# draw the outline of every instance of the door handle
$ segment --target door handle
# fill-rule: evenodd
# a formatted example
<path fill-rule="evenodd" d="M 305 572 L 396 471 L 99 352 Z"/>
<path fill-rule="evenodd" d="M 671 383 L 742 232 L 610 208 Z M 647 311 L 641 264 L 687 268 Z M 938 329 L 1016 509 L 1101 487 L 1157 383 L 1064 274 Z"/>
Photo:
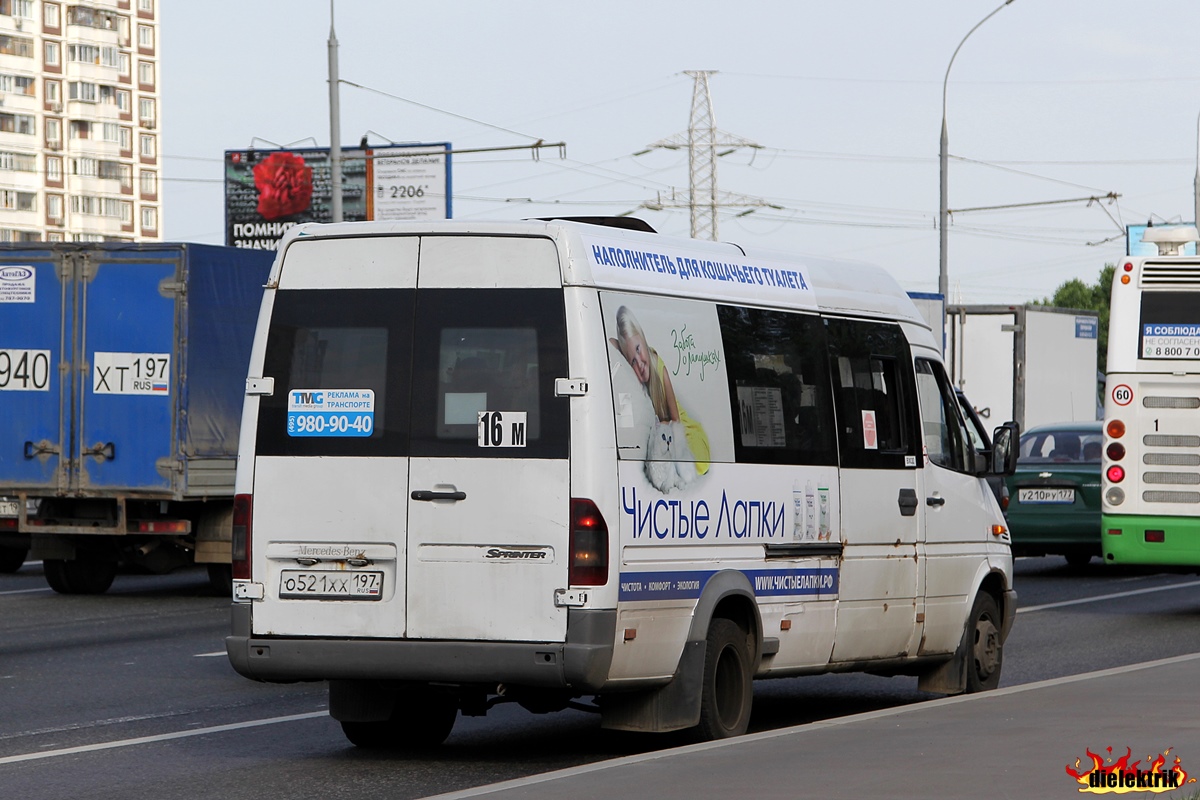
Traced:
<path fill-rule="evenodd" d="M 112 442 L 102 444 L 98 444 L 89 449 L 83 451 L 82 455 L 86 456 L 90 455 L 105 460 L 111 460 L 115 459 L 115 444 Z"/>
<path fill-rule="evenodd" d="M 24 442 L 23 455 L 25 459 L 30 460 L 39 455 L 46 454 L 59 454 L 59 448 L 44 440 L 36 444 L 28 440 Z"/>
<path fill-rule="evenodd" d="M 902 516 L 915 516 L 919 502 L 915 490 L 910 488 L 902 488 L 899 490 L 898 503 L 900 511 Z"/>
<path fill-rule="evenodd" d="M 931 497 L 927 497 L 926 501 L 927 505 L 937 507 L 943 506 L 946 501 L 944 497 L 933 496 Z"/>
<path fill-rule="evenodd" d="M 456 501 L 465 500 L 466 496 L 465 492 L 461 491 L 451 491 L 447 492 L 426 490 L 415 490 L 411 492 L 411 499 L 418 501 L 424 501 L 447 500 Z"/>

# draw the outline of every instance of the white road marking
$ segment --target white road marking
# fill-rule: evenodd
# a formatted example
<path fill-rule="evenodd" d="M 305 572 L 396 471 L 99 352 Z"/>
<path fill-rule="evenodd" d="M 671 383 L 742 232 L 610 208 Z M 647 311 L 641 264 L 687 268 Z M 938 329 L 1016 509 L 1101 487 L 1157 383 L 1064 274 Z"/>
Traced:
<path fill-rule="evenodd" d="M 9 590 L 0 592 L 0 595 L 11 595 L 53 591 L 48 587 L 43 587 L 41 588 L 19 590 Z"/>
<path fill-rule="evenodd" d="M 1020 613 L 1044 610 L 1120 598 L 1175 589 L 1190 588 L 1200 586 L 1200 580 L 1168 585 L 1088 597 L 1033 606 L 1019 607 L 1016 613 Z"/>
<path fill-rule="evenodd" d="M 202 658 L 217 657 L 223 657 L 227 655 L 227 651 L 223 650 L 218 651 L 210 652 L 208 653 L 196 654 L 192 657 Z"/>
<path fill-rule="evenodd" d="M 198 729 L 114 741 L 4 757 L 0 757 L 0 765 L 46 759 L 61 756 L 92 752 L 159 742 L 257 727 L 324 717 L 329 716 L 327 711 L 314 712 L 221 725 Z"/>

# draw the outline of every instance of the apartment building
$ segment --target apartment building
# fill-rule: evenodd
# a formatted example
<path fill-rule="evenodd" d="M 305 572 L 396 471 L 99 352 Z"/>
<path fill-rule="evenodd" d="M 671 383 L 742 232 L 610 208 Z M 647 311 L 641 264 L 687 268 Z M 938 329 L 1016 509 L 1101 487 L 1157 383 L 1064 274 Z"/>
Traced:
<path fill-rule="evenodd" d="M 159 0 L 82 0 L 78 2 L 51 2 L 47 0 L 0 0 L 0 241 L 152 241 L 161 239 L 160 139 L 161 125 L 157 20 Z"/>

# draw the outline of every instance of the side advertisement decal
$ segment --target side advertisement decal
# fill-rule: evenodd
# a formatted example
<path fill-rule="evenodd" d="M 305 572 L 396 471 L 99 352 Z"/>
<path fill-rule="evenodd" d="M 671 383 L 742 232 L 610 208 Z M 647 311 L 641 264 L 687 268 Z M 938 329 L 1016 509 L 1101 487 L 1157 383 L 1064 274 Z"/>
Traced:
<path fill-rule="evenodd" d="M 793 597 L 800 596 L 829 598 L 837 595 L 839 587 L 839 570 L 835 567 L 822 568 L 742 570 L 749 580 L 757 597 Z M 626 573 L 621 576 L 619 590 L 619 601 L 694 599 L 699 598 L 706 583 L 717 571 L 657 571 Z"/>
<path fill-rule="evenodd" d="M 689 486 L 707 473 L 712 463 L 733 461 L 733 439 L 727 377 L 720 330 L 714 305 L 627 295 L 604 294 L 602 301 L 613 387 L 620 458 L 644 461 L 647 481 L 662 494 Z"/>
<path fill-rule="evenodd" d="M 726 354 L 715 304 L 602 292 L 601 302 L 607 338 L 616 424 L 621 502 L 620 530 L 623 545 L 831 542 L 840 541 L 837 467 L 734 464 L 734 429 Z M 752 429 L 737 434 L 753 441 L 775 441 L 780 422 L 769 397 L 740 391 L 737 402 L 757 408 L 741 417 Z"/>
<path fill-rule="evenodd" d="M 810 275 L 803 265 L 748 258 L 733 248 L 717 256 L 712 249 L 685 250 L 672 246 L 662 248 L 651 242 L 640 248 L 629 241 L 584 235 L 585 256 L 597 285 L 605 288 L 642 290 L 657 288 L 678 295 L 710 296 L 716 294 L 743 300 L 769 300 L 797 308 L 816 309 L 816 299 Z"/>

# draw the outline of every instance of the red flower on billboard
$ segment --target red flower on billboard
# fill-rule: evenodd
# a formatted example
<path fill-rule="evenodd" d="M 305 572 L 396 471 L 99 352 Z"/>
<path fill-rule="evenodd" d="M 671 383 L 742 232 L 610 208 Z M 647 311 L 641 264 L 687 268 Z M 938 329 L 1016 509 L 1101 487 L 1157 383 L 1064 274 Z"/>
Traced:
<path fill-rule="evenodd" d="M 308 209 L 312 199 L 312 169 L 306 165 L 302 156 L 286 152 L 274 152 L 253 168 L 255 186 L 259 193 L 258 214 L 268 221 L 279 219 Z"/>

